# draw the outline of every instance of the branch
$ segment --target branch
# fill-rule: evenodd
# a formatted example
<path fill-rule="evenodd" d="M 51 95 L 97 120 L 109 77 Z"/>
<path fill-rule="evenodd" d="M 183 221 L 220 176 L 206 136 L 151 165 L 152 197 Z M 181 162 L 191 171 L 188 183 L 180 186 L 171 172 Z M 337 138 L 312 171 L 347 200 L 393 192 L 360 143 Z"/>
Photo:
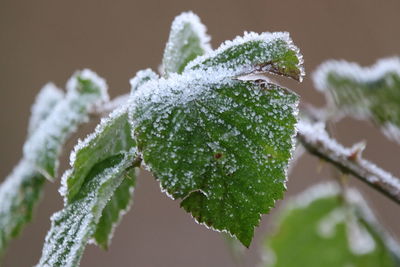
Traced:
<path fill-rule="evenodd" d="M 307 150 L 312 154 L 332 164 L 344 173 L 352 174 L 352 175 L 376 189 L 400 205 L 400 179 L 385 171 L 369 161 L 362 158 L 361 154 L 363 149 L 359 144 L 357 144 L 351 148 L 347 148 L 336 142 L 336 140 L 330 138 L 324 128 L 324 124 L 320 123 L 313 124 L 302 121 L 298 125 L 298 139 Z"/>

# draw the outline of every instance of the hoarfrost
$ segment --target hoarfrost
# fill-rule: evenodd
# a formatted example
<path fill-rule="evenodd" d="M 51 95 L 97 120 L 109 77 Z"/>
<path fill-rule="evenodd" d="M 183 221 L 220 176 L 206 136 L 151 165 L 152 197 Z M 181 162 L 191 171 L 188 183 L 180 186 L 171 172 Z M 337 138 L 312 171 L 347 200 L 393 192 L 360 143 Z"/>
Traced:
<path fill-rule="evenodd" d="M 64 93 L 52 83 L 48 83 L 42 88 L 37 96 L 34 104 L 31 109 L 31 115 L 29 123 L 28 130 L 29 135 L 33 133 L 39 126 L 42 121 L 50 115 L 54 107 L 64 98 Z"/>
<path fill-rule="evenodd" d="M 185 12 L 175 18 L 172 24 L 168 42 L 167 42 L 164 54 L 161 72 L 168 75 L 171 73 L 181 73 L 186 64 L 198 56 L 212 51 L 210 44 L 210 38 L 206 33 L 206 27 L 201 22 L 198 16 L 191 12 Z"/>
<path fill-rule="evenodd" d="M 56 175 L 56 171 L 59 165 L 57 158 L 66 139 L 77 129 L 78 125 L 88 120 L 88 113 L 98 105 L 108 100 L 107 88 L 104 80 L 91 71 L 86 69 L 81 72 L 77 72 L 67 83 L 67 93 L 65 99 L 57 104 L 49 116 L 42 122 L 34 133 L 30 137 L 24 145 L 24 157 L 35 165 L 42 174 L 48 179 L 52 180 Z"/>
<path fill-rule="evenodd" d="M 85 186 L 83 190 L 85 190 L 84 197 L 77 199 L 68 205 L 62 210 L 54 214 L 51 218 L 52 226 L 45 239 L 45 243 L 40 261 L 37 267 L 54 266 L 77 266 L 83 253 L 85 247 L 95 230 L 96 225 L 100 218 L 104 208 L 116 189 L 121 183 L 124 178 L 124 171 L 130 166 L 136 152 L 136 148 L 132 148 L 129 152 L 124 153 L 121 161 L 117 164 L 104 170 L 99 174 L 92 178 Z"/>

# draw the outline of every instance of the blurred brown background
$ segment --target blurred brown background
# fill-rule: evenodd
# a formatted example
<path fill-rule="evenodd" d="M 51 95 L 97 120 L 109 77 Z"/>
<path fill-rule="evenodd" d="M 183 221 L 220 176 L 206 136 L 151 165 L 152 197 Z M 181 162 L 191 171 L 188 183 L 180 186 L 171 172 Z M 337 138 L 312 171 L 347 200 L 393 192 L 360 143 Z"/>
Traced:
<path fill-rule="evenodd" d="M 182 11 L 192 10 L 199 15 L 211 34 L 213 46 L 217 47 L 221 41 L 232 38 L 246 30 L 258 31 L 289 31 L 304 55 L 306 71 L 310 74 L 320 62 L 330 58 L 341 58 L 365 64 L 371 64 L 378 58 L 400 54 L 400 1 L 396 0 L 298 1 L 234 1 L 230 0 L 200 1 L 185 0 L 149 1 L 71 0 L 67 1 L 45 0 L 24 1 L 18 0 L 0 0 L 0 119 L 1 131 L 0 180 L 4 179 L 21 156 L 21 148 L 25 138 L 30 107 L 39 89 L 48 81 L 53 81 L 62 87 L 74 71 L 88 66 L 107 79 L 112 97 L 129 91 L 128 81 L 138 70 L 148 67 L 156 69 L 160 62 L 172 19 Z M 134 206 L 117 229 L 110 250 L 105 252 L 94 246 L 88 246 L 80 266 L 137 266 L 141 267 L 182 266 L 235 266 L 228 249 L 220 235 L 196 224 L 189 215 L 179 208 L 179 203 L 170 199 L 161 193 L 158 185 L 149 174 L 145 173 L 139 177 Z M 59 185 L 59 181 L 47 185 L 46 192 L 35 219 L 25 230 L 20 238 L 12 243 L 3 263 L 5 267 L 17 267 L 32 266 L 39 258 L 45 234 L 49 227 L 49 216 L 62 206 L 61 198 L 57 192 Z M 400 146 L 388 141 L 371 125 L 353 120 L 347 119 L 337 125 L 335 132 L 338 139 L 346 145 L 365 139 L 369 143 L 364 156 L 399 176 Z M 306 155 L 300 160 L 289 179 L 287 195 L 295 194 L 315 182 L 326 180 L 331 173 L 329 166 L 325 165 L 321 173 L 317 173 L 318 160 Z M 394 235 L 400 238 L 400 207 L 352 178 L 352 182 L 362 190 L 381 221 Z M 254 266 L 259 260 L 258 252 L 262 234 L 271 228 L 271 219 L 276 213 L 276 208 L 271 215 L 265 215 L 252 246 L 245 254 L 245 266 Z M 301 85 L 291 81 L 286 83 L 302 96 L 303 101 L 320 105 L 324 103 L 323 97 L 315 91 L 309 75 Z M 87 126 L 69 142 L 62 158 L 62 164 L 65 169 L 70 150 L 78 137 L 82 137 L 93 129 L 93 123 Z"/>

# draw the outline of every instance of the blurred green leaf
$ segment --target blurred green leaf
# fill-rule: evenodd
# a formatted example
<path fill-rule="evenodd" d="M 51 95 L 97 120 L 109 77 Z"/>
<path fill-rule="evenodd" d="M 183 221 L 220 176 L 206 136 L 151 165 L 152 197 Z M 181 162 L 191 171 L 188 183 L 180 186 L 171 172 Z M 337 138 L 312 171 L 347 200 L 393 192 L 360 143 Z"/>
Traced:
<path fill-rule="evenodd" d="M 87 121 L 89 111 L 106 97 L 106 87 L 102 84 L 102 80 L 88 70 L 75 74 L 70 81 L 70 87 L 66 95 L 52 84 L 48 84 L 41 89 L 32 108 L 32 112 L 29 124 L 28 138 L 24 147 L 24 157 L 0 186 L 0 255 L 2 254 L 10 240 L 18 235 L 26 224 L 32 219 L 33 212 L 42 194 L 45 177 L 52 179 L 58 167 L 58 157 L 63 145 L 80 124 Z M 94 89 L 89 92 L 80 91 L 81 87 L 89 87 L 81 82 L 88 84 Z"/>
<path fill-rule="evenodd" d="M 375 65 L 363 68 L 354 63 L 350 63 L 345 61 L 328 61 L 324 63 L 318 68 L 314 74 L 314 81 L 317 88 L 325 93 L 330 104 L 335 107 L 335 113 L 349 115 L 358 118 L 370 120 L 382 128 L 385 134 L 391 139 L 400 143 L 400 58 L 389 58 L 378 61 Z"/>
<path fill-rule="evenodd" d="M 266 239 L 265 246 L 264 266 L 275 267 L 282 266 L 287 267 L 296 266 L 318 267 L 322 266 L 327 267 L 347 266 L 362 267 L 379 267 L 399 266 L 399 246 L 383 232 L 377 224 L 373 215 L 360 195 L 357 191 L 351 190 L 342 196 L 339 187 L 335 184 L 321 184 L 309 189 L 293 200 L 289 201 L 278 222 L 276 231 Z"/>

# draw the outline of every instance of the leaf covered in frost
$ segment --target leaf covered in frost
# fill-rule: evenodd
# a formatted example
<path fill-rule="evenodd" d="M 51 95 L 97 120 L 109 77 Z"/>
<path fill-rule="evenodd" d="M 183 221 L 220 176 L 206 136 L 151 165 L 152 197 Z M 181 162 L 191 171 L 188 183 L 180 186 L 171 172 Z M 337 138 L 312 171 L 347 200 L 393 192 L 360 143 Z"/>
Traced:
<path fill-rule="evenodd" d="M 275 32 L 273 33 L 267 32 L 260 34 L 252 32 L 245 32 L 244 36 L 239 36 L 231 41 L 227 41 L 214 51 L 197 58 L 189 63 L 184 71 L 198 69 L 206 70 L 214 67 L 219 72 L 224 71 L 226 76 L 236 76 L 255 73 L 271 73 L 290 77 L 301 82 L 304 75 L 303 60 L 298 48 L 294 45 L 288 33 L 286 32 Z"/>
<path fill-rule="evenodd" d="M 326 93 L 329 104 L 336 107 L 336 113 L 350 115 L 359 118 L 371 120 L 383 129 L 384 133 L 391 139 L 400 143 L 400 58 L 388 58 L 378 61 L 376 64 L 369 67 L 362 67 L 357 64 L 344 61 L 328 61 L 324 63 L 318 68 L 314 74 L 314 81 L 316 88 Z"/>
<path fill-rule="evenodd" d="M 34 209 L 42 194 L 45 179 L 41 174 L 36 171 L 34 166 L 25 160 L 21 160 L 11 173 L 0 186 L 0 256 L 3 254 L 10 240 L 18 235 L 26 224 L 32 219 Z"/>
<path fill-rule="evenodd" d="M 131 135 L 131 128 L 128 120 L 127 103 L 111 113 L 108 118 L 102 119 L 96 130 L 76 146 L 71 156 L 71 169 L 65 172 L 62 181 L 60 192 L 65 198 L 65 209 L 55 215 L 51 230 L 49 231 L 42 257 L 41 264 L 45 263 L 51 266 L 61 266 L 70 260 L 74 265 L 78 263 L 87 242 L 91 237 L 102 248 L 107 249 L 111 240 L 115 226 L 130 206 L 135 182 L 135 174 L 133 170 L 129 170 L 139 163 L 136 159 L 136 144 Z M 137 73 L 136 77 L 131 82 L 133 91 L 148 81 L 155 78 L 155 73 L 150 70 L 145 70 Z M 65 236 L 56 235 L 56 232 L 65 230 L 70 228 L 78 232 L 72 235 L 68 241 L 64 241 Z M 88 214 L 73 210 L 78 207 L 85 210 Z M 83 222 L 74 222 L 74 216 L 79 218 Z M 128 175 L 131 179 L 123 178 Z"/>
<path fill-rule="evenodd" d="M 351 190 L 342 195 L 339 188 L 336 184 L 321 184 L 309 189 L 290 202 L 282 214 L 276 231 L 266 239 L 265 246 L 264 266 L 275 267 L 282 266 L 287 267 L 296 266 L 318 267 L 322 266 L 327 267 L 347 266 L 362 267 L 373 267 L 377 266 L 386 267 L 399 266 L 399 246 L 383 232 L 377 223 L 371 211 L 357 191 Z"/>
<path fill-rule="evenodd" d="M 129 208 L 132 201 L 132 197 L 133 191 L 135 184 L 135 179 L 124 179 L 119 187 L 115 191 L 112 197 L 109 201 L 105 207 L 103 211 L 100 219 L 96 227 L 96 231 L 93 235 L 93 237 L 97 245 L 99 245 L 103 249 L 108 249 L 113 233 L 114 229 L 119 222 L 122 216 Z"/>
<path fill-rule="evenodd" d="M 259 222 L 262 213 L 267 213 L 274 204 L 277 199 L 281 198 L 285 189 L 286 171 L 293 148 L 298 99 L 297 95 L 290 91 L 269 83 L 234 80 L 223 71 L 217 72 L 213 70 L 187 71 L 181 75 L 171 74 L 169 78 L 150 81 L 134 93 L 131 99 L 130 119 L 139 149 L 146 165 L 160 181 L 162 187 L 174 198 L 182 199 L 181 206 L 193 215 L 197 221 L 218 230 L 226 231 L 236 236 L 244 245 L 249 246 L 255 227 Z"/>
<path fill-rule="evenodd" d="M 108 99 L 106 84 L 104 80 L 89 70 L 86 69 L 76 73 L 69 81 L 67 85 L 67 93 L 64 100 L 59 102 L 54 108 L 50 115 L 40 124 L 38 128 L 30 137 L 24 145 L 24 157 L 33 163 L 46 178 L 50 179 L 54 179 L 59 164 L 57 159 L 66 140 L 77 129 L 78 125 L 88 120 L 88 113 L 97 105 Z"/>
<path fill-rule="evenodd" d="M 38 266 L 42 267 L 47 266 L 61 266 L 65 267 L 72 266 L 78 266 L 85 247 L 89 240 L 96 231 L 96 228 L 106 206 L 107 202 L 125 179 L 135 179 L 134 169 L 132 163 L 135 157 L 135 147 L 128 152 L 124 152 L 106 159 L 93 166 L 86 177 L 85 183 L 81 186 L 80 190 L 73 200 L 66 205 L 64 209 L 54 214 L 51 219 L 52 223 L 51 228 L 46 237 L 41 259 Z"/>
<path fill-rule="evenodd" d="M 87 175 L 96 164 L 110 157 L 120 153 L 126 151 L 135 146 L 135 143 L 131 136 L 131 128 L 128 122 L 127 107 L 126 105 L 116 110 L 107 118 L 102 120 L 100 124 L 96 127 L 95 132 L 90 135 L 83 141 L 78 143 L 71 155 L 71 165 L 73 169 L 65 173 L 62 179 L 63 186 L 60 190 L 61 194 L 67 197 L 68 201 L 72 201 L 79 192 L 81 187 L 85 181 Z"/>
<path fill-rule="evenodd" d="M 86 120 L 88 111 L 98 102 L 107 97 L 104 86 L 100 95 L 96 93 L 92 96 L 83 96 L 80 87 L 76 86 L 68 91 L 65 97 L 61 90 L 52 84 L 48 84 L 43 87 L 38 95 L 32 108 L 32 113 L 29 123 L 28 138 L 25 144 L 24 151 L 24 157 L 0 186 L 0 255 L 4 251 L 9 241 L 20 233 L 24 225 L 32 219 L 33 211 L 39 200 L 42 193 L 45 180 L 44 173 L 49 174 L 43 169 L 50 166 L 50 172 L 54 174 L 58 165 L 58 154 L 67 139 L 76 129 L 78 125 Z M 78 84 L 89 83 L 94 83 L 99 78 L 88 70 L 85 71 L 78 73 L 72 78 L 70 83 L 75 83 L 77 79 L 83 78 Z M 88 90 L 84 91 L 89 94 Z M 50 175 L 46 175 L 48 179 Z"/>
<path fill-rule="evenodd" d="M 172 24 L 168 41 L 164 53 L 162 65 L 162 70 L 167 75 L 170 73 L 182 73 L 183 70 L 188 63 L 197 57 L 211 51 L 211 47 L 209 43 L 210 38 L 206 33 L 206 28 L 200 21 L 199 17 L 191 12 L 185 12 L 175 18 Z"/>

